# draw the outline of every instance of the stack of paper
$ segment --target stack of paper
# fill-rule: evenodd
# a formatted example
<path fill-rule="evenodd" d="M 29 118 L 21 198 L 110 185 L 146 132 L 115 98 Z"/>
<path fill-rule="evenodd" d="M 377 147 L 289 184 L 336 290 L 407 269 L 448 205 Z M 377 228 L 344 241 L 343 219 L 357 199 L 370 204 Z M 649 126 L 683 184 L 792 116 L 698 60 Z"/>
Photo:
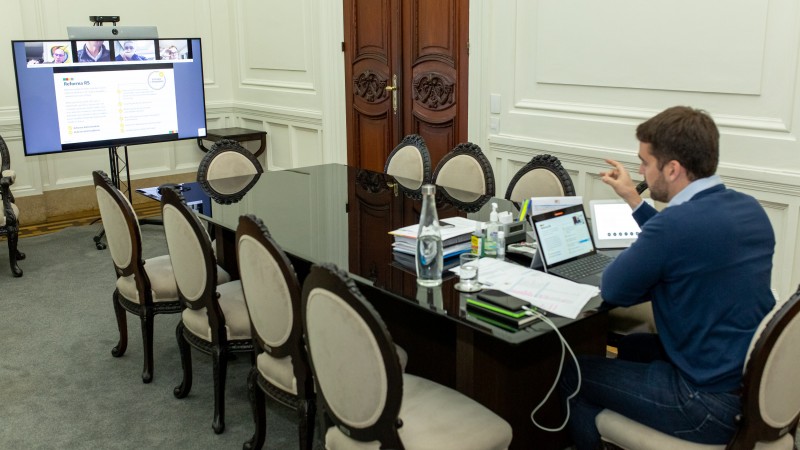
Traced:
<path fill-rule="evenodd" d="M 599 289 L 594 286 L 580 284 L 522 266 L 492 258 L 480 258 L 479 263 L 479 282 L 486 287 L 498 290 L 528 302 L 532 305 L 549 312 L 569 318 L 575 319 L 589 300 L 599 294 Z M 450 269 L 457 273 L 459 268 Z"/>
<path fill-rule="evenodd" d="M 460 217 L 451 217 L 440 221 L 445 267 L 457 265 L 457 256 L 471 250 L 470 238 L 475 229 L 476 221 Z M 388 233 L 394 236 L 393 251 L 395 255 L 395 260 L 399 262 L 406 262 L 411 261 L 413 266 L 413 257 L 416 253 L 417 237 L 419 225 L 415 224 L 394 230 Z M 410 260 L 407 255 L 412 256 Z"/>

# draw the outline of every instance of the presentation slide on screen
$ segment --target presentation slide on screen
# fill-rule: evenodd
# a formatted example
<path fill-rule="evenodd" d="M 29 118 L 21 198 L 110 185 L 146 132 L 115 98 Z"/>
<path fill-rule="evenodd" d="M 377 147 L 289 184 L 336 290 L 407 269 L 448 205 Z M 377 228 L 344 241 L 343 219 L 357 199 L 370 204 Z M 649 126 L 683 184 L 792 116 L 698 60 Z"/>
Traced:
<path fill-rule="evenodd" d="M 144 69 L 139 70 L 57 73 L 53 74 L 58 115 L 59 129 L 62 144 L 82 142 L 111 140 L 174 133 L 178 133 L 178 120 L 176 107 L 174 74 L 172 69 Z"/>
<path fill-rule="evenodd" d="M 548 264 L 556 263 L 587 252 L 592 249 L 592 244 L 588 229 L 583 223 L 584 219 L 582 213 L 578 212 L 564 215 L 545 222 L 537 223 L 537 233 L 543 243 L 542 247 L 545 251 L 544 257 Z"/>

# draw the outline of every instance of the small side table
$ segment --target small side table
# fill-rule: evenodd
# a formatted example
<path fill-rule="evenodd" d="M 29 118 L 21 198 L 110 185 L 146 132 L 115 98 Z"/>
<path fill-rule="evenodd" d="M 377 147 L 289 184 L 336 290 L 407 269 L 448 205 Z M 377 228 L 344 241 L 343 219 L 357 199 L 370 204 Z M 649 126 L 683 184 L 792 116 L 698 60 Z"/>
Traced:
<path fill-rule="evenodd" d="M 202 140 L 208 140 L 215 142 L 224 139 L 231 139 L 238 142 L 260 140 L 260 148 L 254 153 L 256 157 L 260 156 L 266 149 L 266 132 L 235 127 L 233 128 L 211 129 L 207 130 L 207 136 L 203 138 L 197 138 L 198 146 L 204 152 L 209 151 L 203 144 Z"/>

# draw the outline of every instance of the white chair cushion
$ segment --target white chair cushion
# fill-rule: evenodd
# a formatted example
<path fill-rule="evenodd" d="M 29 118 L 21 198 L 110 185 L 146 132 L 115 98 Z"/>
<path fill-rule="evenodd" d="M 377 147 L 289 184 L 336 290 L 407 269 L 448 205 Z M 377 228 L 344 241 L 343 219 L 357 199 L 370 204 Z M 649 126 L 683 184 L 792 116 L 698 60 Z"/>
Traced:
<path fill-rule="evenodd" d="M 613 411 L 605 409 L 596 417 L 596 425 L 604 441 L 614 444 L 625 449 L 648 450 L 678 449 L 683 450 L 725 450 L 725 445 L 717 445 L 699 444 L 679 439 L 648 427 Z M 794 443 L 791 435 L 787 434 L 776 441 L 767 443 L 758 443 L 755 448 L 761 450 L 773 450 L 792 449 Z"/>
<path fill-rule="evenodd" d="M 403 374 L 403 398 L 400 414 L 403 425 L 398 431 L 405 448 L 419 450 L 441 450 L 445 449 L 472 450 L 506 449 L 512 440 L 512 429 L 508 423 L 483 406 L 466 396 L 454 390 L 414 375 Z M 379 449 L 379 442 L 358 442 L 346 437 L 337 427 L 331 427 L 326 434 L 326 449 Z"/>
<path fill-rule="evenodd" d="M 251 330 L 249 317 L 244 299 L 241 282 L 237 280 L 221 284 L 217 287 L 217 291 L 220 295 L 219 303 L 225 317 L 227 340 L 234 340 L 251 339 Z M 205 308 L 194 310 L 186 308 L 182 314 L 182 320 L 186 328 L 195 335 L 210 342 L 212 337 Z"/>
<path fill-rule="evenodd" d="M 11 184 L 15 183 L 16 178 L 16 174 L 14 170 L 8 169 L 7 170 L 3 170 L 1 174 L 0 172 L 0 176 L 1 178 L 5 178 L 7 177 L 11 179 Z"/>
<path fill-rule="evenodd" d="M 610 331 L 623 334 L 638 333 L 656 333 L 657 329 L 655 323 L 651 302 L 646 302 L 628 307 L 617 307 L 609 311 L 609 325 Z"/>
<path fill-rule="evenodd" d="M 178 292 L 169 255 L 162 255 L 162 256 L 146 259 L 144 267 L 151 282 L 152 296 L 154 302 L 159 302 L 174 301 L 178 300 Z M 139 303 L 138 293 L 133 274 L 125 277 L 121 277 L 117 279 L 116 286 L 122 296 L 132 302 Z M 230 281 L 230 276 L 225 270 L 218 266 L 217 271 L 217 280 L 218 284 L 226 283 Z"/>
<path fill-rule="evenodd" d="M 159 302 L 174 301 L 178 300 L 178 291 L 176 282 L 173 274 L 171 261 L 169 255 L 165 255 L 145 260 L 144 268 L 150 280 L 153 302 Z M 117 278 L 116 286 L 122 296 L 132 302 L 139 303 L 139 297 L 135 282 L 134 275 Z"/>
<path fill-rule="evenodd" d="M 0 226 L 4 226 L 5 225 L 7 221 L 5 213 L 5 211 L 2 207 L 2 205 L 0 202 Z M 11 207 L 15 217 L 19 220 L 19 210 L 17 206 L 13 203 L 11 203 Z"/>
<path fill-rule="evenodd" d="M 280 358 L 276 358 L 265 352 L 261 352 L 256 359 L 256 365 L 260 374 L 272 384 L 289 393 L 298 395 L 296 378 L 294 376 L 291 356 Z"/>

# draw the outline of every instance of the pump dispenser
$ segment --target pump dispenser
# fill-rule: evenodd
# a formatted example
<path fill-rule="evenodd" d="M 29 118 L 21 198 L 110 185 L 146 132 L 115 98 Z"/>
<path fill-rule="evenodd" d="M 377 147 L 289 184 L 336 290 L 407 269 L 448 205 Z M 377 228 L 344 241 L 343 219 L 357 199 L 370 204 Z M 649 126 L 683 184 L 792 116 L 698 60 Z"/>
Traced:
<path fill-rule="evenodd" d="M 498 216 L 497 209 L 498 205 L 494 201 L 492 204 L 492 211 L 490 214 L 490 220 L 487 226 L 484 248 L 484 252 L 486 256 L 493 257 L 497 257 L 497 234 L 500 226 Z"/>

